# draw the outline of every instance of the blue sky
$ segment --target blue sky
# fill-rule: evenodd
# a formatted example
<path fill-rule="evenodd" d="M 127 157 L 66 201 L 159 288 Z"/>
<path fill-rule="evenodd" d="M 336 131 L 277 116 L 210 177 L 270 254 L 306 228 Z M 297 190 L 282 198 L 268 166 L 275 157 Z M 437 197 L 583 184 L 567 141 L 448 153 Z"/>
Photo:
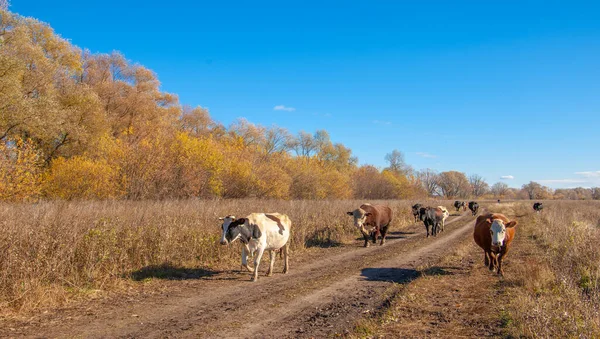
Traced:
<path fill-rule="evenodd" d="M 208 107 L 214 119 L 227 125 L 240 116 L 264 125 L 276 124 L 292 131 L 326 129 L 334 140 L 350 147 L 361 162 L 385 167 L 384 155 L 396 148 L 405 154 L 407 162 L 417 169 L 455 170 L 482 175 L 491 184 L 503 180 L 514 188 L 533 180 L 552 187 L 600 186 L 600 19 L 600 2 L 554 1 L 198 1 L 79 1 L 69 0 L 35 1 L 11 0 L 11 11 L 48 22 L 60 35 L 93 52 L 108 53 L 115 50 L 156 72 L 164 90 L 179 95 L 181 103 Z"/>

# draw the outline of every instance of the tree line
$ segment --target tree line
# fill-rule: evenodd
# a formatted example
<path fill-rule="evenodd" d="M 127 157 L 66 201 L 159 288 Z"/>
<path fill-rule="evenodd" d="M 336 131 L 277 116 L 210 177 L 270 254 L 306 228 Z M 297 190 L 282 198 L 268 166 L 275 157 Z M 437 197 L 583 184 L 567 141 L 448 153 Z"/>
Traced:
<path fill-rule="evenodd" d="M 333 142 L 326 130 L 293 134 L 279 126 L 260 126 L 241 118 L 227 127 L 213 119 L 205 108 L 181 105 L 175 95 L 161 91 L 157 77 L 151 70 L 129 61 L 120 53 L 96 54 L 80 49 L 56 34 L 47 24 L 9 12 L 6 5 L 0 7 L 0 200 L 15 201 L 46 199 L 177 199 L 193 197 L 210 198 L 345 199 L 414 199 L 430 196 L 453 197 L 520 197 L 518 193 L 500 183 L 490 186 L 479 176 L 453 171 L 439 173 L 429 170 L 415 171 L 405 163 L 402 153 L 396 149 L 386 156 L 388 167 L 380 169 L 370 165 L 359 166 L 349 147 Z"/>

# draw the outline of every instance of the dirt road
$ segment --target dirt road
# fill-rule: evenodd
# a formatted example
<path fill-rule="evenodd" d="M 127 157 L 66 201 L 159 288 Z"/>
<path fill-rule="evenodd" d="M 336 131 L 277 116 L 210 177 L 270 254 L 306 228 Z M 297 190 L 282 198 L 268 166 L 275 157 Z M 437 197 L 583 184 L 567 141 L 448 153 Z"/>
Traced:
<path fill-rule="evenodd" d="M 115 300 L 100 307 L 71 310 L 19 328 L 0 330 L 0 336 L 113 338 L 118 337 L 261 337 L 322 337 L 347 333 L 361 317 L 377 312 L 398 287 L 418 277 L 417 268 L 434 262 L 471 234 L 474 217 L 464 214 L 450 219 L 446 224 L 446 230 L 436 237 L 426 238 L 422 223 L 415 224 L 401 231 L 391 232 L 387 244 L 361 248 L 358 240 L 356 246 L 320 251 L 320 255 L 297 263 L 287 275 L 277 274 L 270 278 L 264 277 L 264 271 L 256 283 L 249 282 L 249 274 L 232 271 L 215 274 L 191 281 L 163 293 L 136 300 Z M 281 271 L 280 260 L 276 265 L 276 273 Z"/>

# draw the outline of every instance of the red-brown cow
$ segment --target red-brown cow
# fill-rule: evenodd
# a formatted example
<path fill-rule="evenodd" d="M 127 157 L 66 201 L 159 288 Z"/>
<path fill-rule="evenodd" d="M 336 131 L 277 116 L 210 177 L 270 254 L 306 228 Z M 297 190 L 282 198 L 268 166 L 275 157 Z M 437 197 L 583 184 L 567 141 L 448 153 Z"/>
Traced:
<path fill-rule="evenodd" d="M 376 243 L 377 237 L 380 233 L 382 237 L 381 244 L 382 246 L 385 242 L 385 237 L 390 223 L 392 219 L 392 211 L 388 206 L 380 205 L 372 205 L 367 203 L 362 205 L 357 209 L 346 214 L 354 217 L 354 223 L 355 227 L 359 228 L 364 237 L 365 242 L 364 247 L 369 247 L 369 234 L 371 234 L 373 243 Z"/>
<path fill-rule="evenodd" d="M 507 217 L 502 214 L 494 213 L 480 215 L 476 220 L 476 224 L 474 230 L 474 239 L 477 245 L 481 247 L 485 253 L 484 263 L 492 272 L 497 266 L 497 273 L 503 276 L 502 264 L 502 260 L 506 255 L 515 234 L 515 227 L 518 221 L 510 221 Z"/>

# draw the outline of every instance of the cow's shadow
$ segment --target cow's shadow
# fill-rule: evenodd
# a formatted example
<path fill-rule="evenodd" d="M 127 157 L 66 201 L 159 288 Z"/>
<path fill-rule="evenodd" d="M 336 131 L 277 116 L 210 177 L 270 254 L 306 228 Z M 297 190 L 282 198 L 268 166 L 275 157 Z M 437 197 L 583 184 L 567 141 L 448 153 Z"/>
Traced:
<path fill-rule="evenodd" d="M 407 232 L 399 231 L 396 231 L 392 232 L 388 232 L 386 236 L 386 239 L 404 239 L 411 235 L 413 235 L 417 232 Z"/>
<path fill-rule="evenodd" d="M 159 265 L 151 265 L 132 272 L 128 274 L 128 277 L 136 281 L 142 281 L 151 278 L 169 280 L 179 280 L 202 279 L 214 276 L 222 272 L 200 268 L 187 268 L 174 266 L 167 263 Z"/>
<path fill-rule="evenodd" d="M 408 283 L 420 276 L 420 272 L 416 270 L 412 269 L 398 268 L 364 268 L 361 272 L 361 276 L 368 281 L 381 281 L 397 283 L 404 284 Z"/>

